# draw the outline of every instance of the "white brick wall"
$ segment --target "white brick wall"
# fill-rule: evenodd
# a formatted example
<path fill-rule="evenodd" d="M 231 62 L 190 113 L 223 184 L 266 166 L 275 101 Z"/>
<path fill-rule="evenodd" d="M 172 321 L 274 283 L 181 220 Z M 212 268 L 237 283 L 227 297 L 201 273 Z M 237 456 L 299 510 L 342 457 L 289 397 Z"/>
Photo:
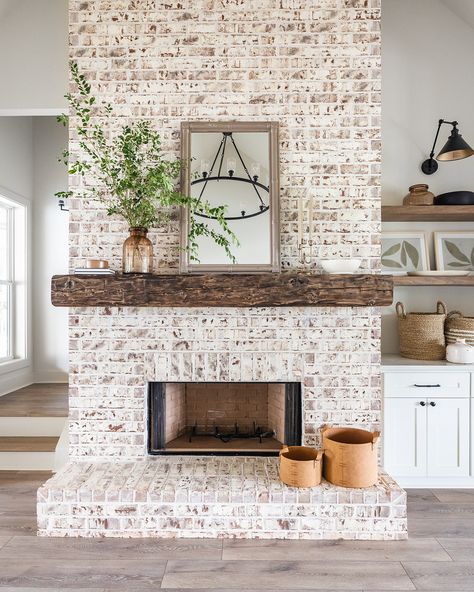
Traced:
<path fill-rule="evenodd" d="M 312 237 L 315 243 L 308 268 L 314 269 L 320 258 L 337 255 L 362 257 L 364 270 L 378 269 L 380 233 L 380 65 L 379 0 L 126 0 L 70 0 L 71 58 L 77 60 L 100 98 L 113 102 L 119 126 L 128 118 L 152 118 L 170 155 L 179 152 L 179 124 L 185 120 L 279 120 L 281 133 L 281 246 L 283 270 L 298 268 L 297 231 L 298 202 L 313 199 Z M 145 454 L 145 381 L 150 380 L 299 380 L 303 381 L 305 442 L 315 443 L 318 425 L 325 422 L 374 426 L 379 423 L 381 405 L 379 367 L 380 320 L 378 310 L 337 308 L 239 309 L 87 309 L 73 309 L 70 316 L 71 376 L 71 452 L 73 457 L 137 459 Z M 72 199 L 70 233 L 71 268 L 87 257 L 105 257 L 118 269 L 127 225 L 106 215 L 99 206 L 77 199 Z M 151 233 L 159 268 L 171 272 L 177 271 L 178 223 Z M 71 150 L 76 150 L 73 118 L 71 122 Z M 308 237 L 310 221 L 306 220 L 305 232 Z"/>

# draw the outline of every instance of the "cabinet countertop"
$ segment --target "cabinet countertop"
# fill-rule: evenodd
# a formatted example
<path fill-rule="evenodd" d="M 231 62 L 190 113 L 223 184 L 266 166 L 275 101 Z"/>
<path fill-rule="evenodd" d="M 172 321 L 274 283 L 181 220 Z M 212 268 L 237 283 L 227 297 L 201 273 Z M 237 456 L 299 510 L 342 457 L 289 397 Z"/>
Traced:
<path fill-rule="evenodd" d="M 396 354 L 388 354 L 382 355 L 381 368 L 383 373 L 392 372 L 416 371 L 427 372 L 431 371 L 452 372 L 474 372 L 474 364 L 455 364 L 445 361 L 447 360 L 432 361 L 414 360 L 402 357 Z"/>

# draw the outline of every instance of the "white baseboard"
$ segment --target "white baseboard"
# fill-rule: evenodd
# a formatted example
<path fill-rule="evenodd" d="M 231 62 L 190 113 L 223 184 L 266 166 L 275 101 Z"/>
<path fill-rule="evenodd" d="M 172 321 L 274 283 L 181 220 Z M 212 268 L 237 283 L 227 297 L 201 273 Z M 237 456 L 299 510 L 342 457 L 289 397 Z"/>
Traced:
<path fill-rule="evenodd" d="M 0 397 L 14 391 L 22 388 L 28 386 L 33 383 L 33 374 L 29 368 L 19 370 L 7 373 L 0 376 Z"/>
<path fill-rule="evenodd" d="M 414 477 L 402 477 L 392 476 L 402 488 L 407 489 L 455 489 L 459 488 L 470 489 L 474 489 L 474 477 L 426 477 L 422 478 Z"/>
<path fill-rule="evenodd" d="M 30 437 L 53 436 L 61 436 L 67 421 L 67 417 L 0 417 L 0 435 L 10 437 Z"/>
<path fill-rule="evenodd" d="M 68 373 L 64 372 L 56 371 L 44 371 L 38 370 L 34 372 L 34 383 L 68 383 Z"/>
<path fill-rule="evenodd" d="M 0 470 L 29 471 L 53 471 L 55 464 L 55 452 L 0 452 Z"/>

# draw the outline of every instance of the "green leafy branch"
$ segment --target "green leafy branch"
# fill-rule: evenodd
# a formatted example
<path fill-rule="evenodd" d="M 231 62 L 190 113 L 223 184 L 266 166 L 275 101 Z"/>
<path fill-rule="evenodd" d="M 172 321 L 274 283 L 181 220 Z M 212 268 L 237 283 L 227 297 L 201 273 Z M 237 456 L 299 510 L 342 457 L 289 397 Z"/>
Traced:
<path fill-rule="evenodd" d="M 80 156 L 74 159 L 66 149 L 59 158 L 68 168 L 69 175 L 79 175 L 84 181 L 85 190 L 81 195 L 96 200 L 105 206 L 108 215 L 118 215 L 125 219 L 130 227 L 154 228 L 169 223 L 173 209 L 179 206 L 189 210 L 190 221 L 187 246 L 191 260 L 198 261 L 198 237 L 210 237 L 217 245 L 223 248 L 231 261 L 236 262 L 230 246 L 239 244 L 235 235 L 230 229 L 225 218 L 225 206 L 213 207 L 207 202 L 180 193 L 176 187 L 183 164 L 179 159 L 168 160 L 163 157 L 160 134 L 153 129 L 151 121 L 139 121 L 122 126 L 121 132 L 110 138 L 107 131 L 113 110 L 111 104 L 103 104 L 100 109 L 96 104 L 96 99 L 91 93 L 91 87 L 84 75 L 80 72 L 76 62 L 71 62 L 70 67 L 73 80 L 76 86 L 76 92 L 65 94 L 73 114 L 78 120 L 76 128 Z M 221 231 L 216 231 L 203 222 L 196 222 L 194 212 L 202 213 L 216 220 Z M 72 196 L 72 191 L 60 191 L 54 195 L 62 199 Z M 69 118 L 63 114 L 57 118 L 60 123 L 67 126 Z"/>

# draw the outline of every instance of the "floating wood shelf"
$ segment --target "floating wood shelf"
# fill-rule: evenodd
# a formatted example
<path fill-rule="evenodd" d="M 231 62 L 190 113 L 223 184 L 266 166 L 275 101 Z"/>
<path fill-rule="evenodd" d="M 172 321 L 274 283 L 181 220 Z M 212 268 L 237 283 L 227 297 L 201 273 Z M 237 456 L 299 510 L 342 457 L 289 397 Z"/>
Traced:
<path fill-rule="evenodd" d="M 470 221 L 474 221 L 474 206 L 450 206 L 434 205 L 432 206 L 382 206 L 382 221 L 417 221 L 422 222 L 426 221 L 437 222 Z"/>
<path fill-rule="evenodd" d="M 395 286 L 474 286 L 474 275 L 467 276 L 393 276 L 393 282 Z"/>
<path fill-rule="evenodd" d="M 81 275 L 59 275 L 52 278 L 52 305 L 63 307 L 103 307 L 114 306 L 151 307 L 213 307 L 314 306 L 384 306 L 392 304 L 393 294 L 392 276 L 367 274 L 347 275 L 315 275 L 302 273 L 285 272 L 279 273 L 243 274 L 126 275 L 105 276 Z"/>

